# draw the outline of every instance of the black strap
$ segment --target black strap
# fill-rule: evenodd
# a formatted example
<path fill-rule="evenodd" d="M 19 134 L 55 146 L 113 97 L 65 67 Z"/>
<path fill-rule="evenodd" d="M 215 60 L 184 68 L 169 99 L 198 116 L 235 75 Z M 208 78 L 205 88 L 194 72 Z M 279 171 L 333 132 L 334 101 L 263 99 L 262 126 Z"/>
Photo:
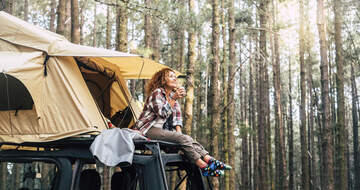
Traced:
<path fill-rule="evenodd" d="M 48 61 L 50 57 L 45 51 L 45 59 L 43 64 L 44 66 L 44 76 L 47 76 L 47 61 Z"/>

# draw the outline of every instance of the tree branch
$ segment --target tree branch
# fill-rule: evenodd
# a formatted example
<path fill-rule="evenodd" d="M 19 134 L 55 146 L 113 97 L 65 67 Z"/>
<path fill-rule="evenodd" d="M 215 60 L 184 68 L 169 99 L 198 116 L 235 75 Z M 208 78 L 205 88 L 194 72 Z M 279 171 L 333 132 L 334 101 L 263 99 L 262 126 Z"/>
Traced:
<path fill-rule="evenodd" d="M 145 6 L 140 5 L 140 4 L 128 2 L 127 0 L 119 0 L 124 3 L 127 9 L 135 11 L 140 13 L 144 15 L 149 14 L 150 14 L 153 16 L 160 19 L 160 21 L 164 21 L 166 23 L 170 23 L 168 18 L 162 15 L 161 11 L 160 11 L 157 9 Z M 118 7 L 122 6 L 117 3 L 105 2 L 101 0 L 93 0 L 98 3 L 110 6 Z M 151 14 L 152 13 L 160 13 L 158 14 Z M 140 10 L 143 9 L 145 10 Z M 141 9 L 138 9 L 139 8 Z"/>

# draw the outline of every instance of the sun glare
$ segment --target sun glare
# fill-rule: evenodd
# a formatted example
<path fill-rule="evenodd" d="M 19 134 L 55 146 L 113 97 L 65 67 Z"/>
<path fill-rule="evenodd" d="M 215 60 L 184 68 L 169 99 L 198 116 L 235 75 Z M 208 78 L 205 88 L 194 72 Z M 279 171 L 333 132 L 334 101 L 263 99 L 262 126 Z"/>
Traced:
<path fill-rule="evenodd" d="M 299 30 L 300 26 L 299 17 L 300 17 L 299 10 L 299 5 L 298 1 L 290 0 L 291 1 L 286 1 L 282 3 L 279 3 L 278 8 L 277 23 L 281 26 L 281 30 L 279 31 L 280 41 L 281 45 L 285 48 L 293 52 L 293 54 L 297 54 L 299 41 Z M 317 36 L 316 19 L 316 0 L 310 0 L 308 6 L 304 5 L 304 10 L 308 16 L 308 20 L 305 22 L 309 22 L 309 26 L 310 33 L 315 34 L 312 36 Z"/>

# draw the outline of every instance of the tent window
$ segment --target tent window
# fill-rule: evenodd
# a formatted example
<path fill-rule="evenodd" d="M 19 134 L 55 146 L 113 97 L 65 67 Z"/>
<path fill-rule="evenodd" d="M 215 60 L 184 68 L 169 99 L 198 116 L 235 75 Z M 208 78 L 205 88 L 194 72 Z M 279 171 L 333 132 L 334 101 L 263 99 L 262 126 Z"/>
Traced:
<path fill-rule="evenodd" d="M 0 73 L 0 109 L 1 111 L 10 110 L 31 110 L 33 107 L 34 102 L 29 92 L 22 82 L 14 77 L 10 75 L 4 73 Z"/>

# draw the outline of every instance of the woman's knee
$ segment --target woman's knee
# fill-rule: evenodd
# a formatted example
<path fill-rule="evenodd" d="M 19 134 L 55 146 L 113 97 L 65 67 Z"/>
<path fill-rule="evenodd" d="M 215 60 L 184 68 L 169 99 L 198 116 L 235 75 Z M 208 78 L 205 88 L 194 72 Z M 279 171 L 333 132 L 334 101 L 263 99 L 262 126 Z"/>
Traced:
<path fill-rule="evenodd" d="M 179 139 L 181 143 L 191 143 L 192 145 L 192 141 L 193 141 L 191 137 L 188 135 L 183 135 L 185 134 L 181 135 Z"/>

